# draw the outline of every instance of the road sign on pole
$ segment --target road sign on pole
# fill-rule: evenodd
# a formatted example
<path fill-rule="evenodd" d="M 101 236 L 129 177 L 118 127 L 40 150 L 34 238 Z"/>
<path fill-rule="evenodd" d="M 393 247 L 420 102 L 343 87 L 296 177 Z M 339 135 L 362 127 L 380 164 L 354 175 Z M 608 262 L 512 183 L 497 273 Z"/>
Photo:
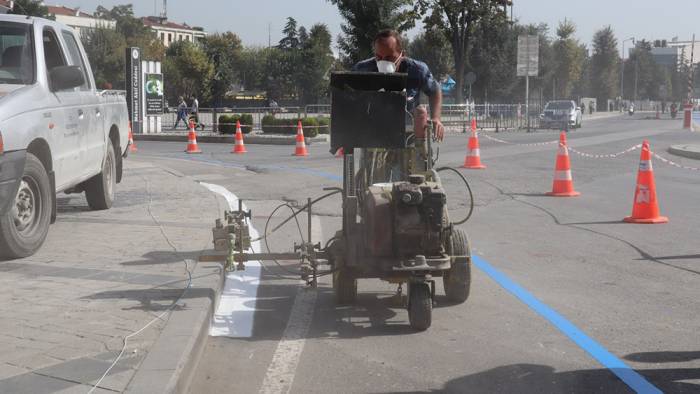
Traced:
<path fill-rule="evenodd" d="M 526 111 L 528 133 L 530 130 L 529 96 L 529 76 L 538 76 L 539 66 L 539 37 L 536 35 L 519 35 L 518 40 L 517 67 L 517 76 L 525 76 L 526 80 L 525 105 Z"/>

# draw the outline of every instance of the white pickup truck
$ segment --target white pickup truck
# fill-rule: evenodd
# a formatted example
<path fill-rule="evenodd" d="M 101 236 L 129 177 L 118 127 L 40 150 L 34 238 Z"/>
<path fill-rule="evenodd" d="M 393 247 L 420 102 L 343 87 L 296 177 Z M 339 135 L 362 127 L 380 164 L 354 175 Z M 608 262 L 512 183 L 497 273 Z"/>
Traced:
<path fill-rule="evenodd" d="M 56 218 L 56 194 L 60 192 L 74 193 L 84 191 L 91 209 L 109 209 L 113 203 L 115 184 L 121 181 L 122 159 L 128 152 L 128 117 L 125 96 L 115 91 L 97 91 L 90 66 L 79 38 L 73 30 L 65 25 L 44 19 L 13 15 L 0 15 L 0 256 L 8 258 L 26 257 L 36 252 L 42 245 L 47 235 L 49 226 Z"/>

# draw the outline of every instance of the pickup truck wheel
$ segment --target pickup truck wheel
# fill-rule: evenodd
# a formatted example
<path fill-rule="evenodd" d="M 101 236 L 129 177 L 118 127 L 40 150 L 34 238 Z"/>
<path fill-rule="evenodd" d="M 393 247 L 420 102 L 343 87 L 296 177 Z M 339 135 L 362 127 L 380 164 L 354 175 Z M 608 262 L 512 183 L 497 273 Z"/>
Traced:
<path fill-rule="evenodd" d="M 14 205 L 4 216 L 0 217 L 0 256 L 8 258 L 20 258 L 32 255 L 41 247 L 47 235 L 51 217 L 52 198 L 54 192 L 51 188 L 49 178 L 45 169 L 37 157 L 28 152 L 24 171 Z"/>
<path fill-rule="evenodd" d="M 103 163 L 102 172 L 98 175 L 86 181 L 84 188 L 86 193 L 86 197 L 89 207 L 93 210 L 103 210 L 111 208 L 114 198 L 114 192 L 116 181 L 116 155 L 111 140 L 108 140 L 107 155 Z"/>

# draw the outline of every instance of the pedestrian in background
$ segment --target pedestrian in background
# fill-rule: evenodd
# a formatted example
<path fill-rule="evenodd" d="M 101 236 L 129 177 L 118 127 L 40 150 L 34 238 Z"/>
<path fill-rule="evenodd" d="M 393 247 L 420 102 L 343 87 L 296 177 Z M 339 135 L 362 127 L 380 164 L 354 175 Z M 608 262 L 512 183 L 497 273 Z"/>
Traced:
<path fill-rule="evenodd" d="M 200 125 L 203 131 L 204 129 L 204 124 L 200 122 L 198 114 L 199 112 L 199 104 L 198 99 L 194 96 L 192 96 L 191 114 L 190 118 L 194 123 L 194 128 L 196 129 L 200 127 Z"/>
<path fill-rule="evenodd" d="M 177 119 L 173 128 L 177 129 L 178 126 L 181 119 L 182 120 L 185 126 L 185 130 L 188 127 L 187 122 L 187 105 L 183 97 L 181 95 L 179 98 L 179 103 L 177 107 Z"/>

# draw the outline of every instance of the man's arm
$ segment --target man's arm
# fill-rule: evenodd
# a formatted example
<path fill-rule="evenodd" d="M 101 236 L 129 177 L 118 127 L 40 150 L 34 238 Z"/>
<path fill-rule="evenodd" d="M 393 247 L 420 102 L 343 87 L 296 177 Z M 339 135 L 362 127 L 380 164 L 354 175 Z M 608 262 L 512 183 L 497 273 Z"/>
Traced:
<path fill-rule="evenodd" d="M 444 127 L 441 121 L 441 116 L 442 94 L 441 90 L 437 89 L 435 93 L 429 97 L 430 106 L 431 114 L 431 119 L 433 123 L 433 127 L 435 136 L 439 141 L 442 141 L 444 137 Z"/>

